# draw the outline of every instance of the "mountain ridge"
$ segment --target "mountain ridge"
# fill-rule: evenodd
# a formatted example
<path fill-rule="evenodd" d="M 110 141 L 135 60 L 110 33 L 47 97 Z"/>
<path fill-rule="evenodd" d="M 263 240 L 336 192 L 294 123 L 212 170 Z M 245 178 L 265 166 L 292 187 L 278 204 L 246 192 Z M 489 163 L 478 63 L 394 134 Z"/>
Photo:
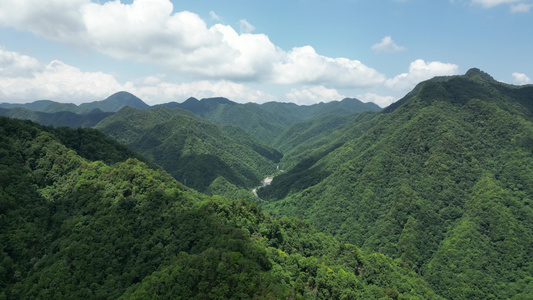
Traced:
<path fill-rule="evenodd" d="M 533 154 L 530 145 L 533 129 L 530 109 L 521 104 L 533 101 L 529 86 L 517 87 L 500 83 L 478 71 L 474 70 L 465 75 L 438 78 L 421 83 L 396 107 L 360 120 L 352 126 L 341 128 L 346 139 L 340 139 L 342 144 L 322 153 L 321 149 L 311 153 L 310 159 L 274 178 L 271 185 L 259 190 L 259 196 L 268 202 L 263 207 L 274 214 L 302 217 L 321 230 L 369 250 L 382 252 L 402 261 L 422 274 L 441 296 L 452 299 L 486 298 L 491 297 L 502 299 L 520 295 L 525 288 L 531 289 L 528 277 L 533 271 L 533 262 L 528 258 L 532 250 L 529 246 L 533 241 L 533 211 L 528 200 L 533 196 L 533 188 L 526 178 L 533 176 Z M 492 283 L 501 279 L 501 286 L 497 287 Z M 506 279 L 500 278 L 501 273 L 509 274 Z"/>
<path fill-rule="evenodd" d="M 185 187 L 160 169 L 152 169 L 136 159 L 119 160 L 109 164 L 85 159 L 63 144 L 52 131 L 46 132 L 31 122 L 0 117 L 0 181 L 4 183 L 0 187 L 0 241 L 0 299 L 29 298 L 49 299 L 118 298 L 235 298 L 317 299 L 330 298 L 410 298 L 441 299 L 420 276 L 381 254 L 363 251 L 352 245 L 342 243 L 317 231 L 307 223 L 296 219 L 273 217 L 247 201 L 205 196 Z M 91 130 L 63 128 L 67 137 Z M 107 149 L 100 154 L 106 158 Z"/>

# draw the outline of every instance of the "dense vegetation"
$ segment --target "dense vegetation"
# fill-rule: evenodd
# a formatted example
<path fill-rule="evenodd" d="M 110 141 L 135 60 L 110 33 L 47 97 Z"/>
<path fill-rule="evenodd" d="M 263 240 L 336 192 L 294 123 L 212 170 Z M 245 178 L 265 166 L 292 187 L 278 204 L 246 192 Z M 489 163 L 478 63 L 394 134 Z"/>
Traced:
<path fill-rule="evenodd" d="M 162 106 L 151 110 L 141 110 L 130 107 L 125 107 L 115 114 L 99 123 L 96 128 L 142 154 L 148 159 L 160 165 L 175 178 L 186 185 L 203 192 L 218 192 L 231 190 L 232 195 L 237 190 L 245 188 L 250 190 L 259 184 L 264 177 L 276 170 L 276 164 L 282 155 L 275 150 L 258 142 L 249 134 L 237 127 L 231 126 L 220 127 L 196 116 L 188 111 L 177 108 L 171 109 Z M 250 191 L 246 192 L 251 195 Z"/>
<path fill-rule="evenodd" d="M 530 299 L 533 287 L 533 86 L 514 86 L 500 83 L 476 68 L 462 76 L 438 77 L 422 83 L 400 100 L 381 112 L 360 112 L 375 109 L 352 99 L 306 106 L 285 103 L 239 104 L 224 98 L 193 99 L 149 109 L 127 93 L 117 93 L 106 105 L 115 109 L 129 102 L 141 108 L 124 107 L 95 127 L 142 154 L 145 159 L 94 130 L 45 127 L 1 117 L 0 156 L 0 299 L 22 295 L 28 298 L 167 298 L 178 295 L 184 298 L 363 298 Z M 54 102 L 40 101 L 22 107 L 0 106 L 29 115 L 28 109 L 54 111 Z M 286 171 L 277 173 L 272 185 L 259 189 L 260 200 L 254 199 L 250 191 L 266 175 L 275 174 L 277 164 Z M 159 168 L 139 161 L 155 162 L 167 170 L 179 183 Z M 230 199 L 201 195 L 185 186 L 213 195 L 227 195 Z M 258 201 L 262 208 L 242 199 Z M 262 209 L 281 217 L 276 218 L 264 213 Z"/>
<path fill-rule="evenodd" d="M 286 173 L 275 178 L 271 186 L 260 190 L 261 197 L 272 201 L 264 207 L 277 214 L 301 217 L 308 220 L 319 229 L 370 251 L 376 251 L 392 256 L 423 276 L 441 296 L 451 299 L 527 299 L 533 290 L 533 180 L 533 126 L 530 109 L 533 98 L 533 86 L 516 87 L 497 82 L 480 70 L 471 70 L 466 75 L 435 79 L 420 85 L 397 106 L 358 121 L 356 126 L 343 127 L 337 145 L 327 151 L 317 150 Z"/>
<path fill-rule="evenodd" d="M 15 108 L 23 109 L 22 111 L 10 113 L 15 115 L 10 115 L 4 111 L 3 115 L 18 118 L 20 118 L 19 115 L 25 112 L 28 116 L 29 114 L 28 110 L 41 113 L 39 114 L 30 115 L 34 118 L 23 117 L 20 119 L 31 119 L 36 118 L 35 121 L 43 125 L 55 125 L 53 119 L 63 115 L 55 113 L 62 113 L 71 112 L 66 116 L 79 115 L 85 115 L 93 113 L 114 112 L 125 106 L 130 106 L 141 109 L 147 109 L 151 107 L 142 101 L 142 100 L 128 92 L 118 92 L 103 100 L 77 105 L 70 103 L 61 103 L 49 100 L 40 100 L 30 103 L 22 104 L 0 103 L 0 108 L 9 110 Z M 67 124 L 60 124 L 63 126 L 75 127 Z M 44 124 L 40 121 L 49 122 Z"/>
<path fill-rule="evenodd" d="M 308 106 L 289 103 L 270 102 L 259 105 L 254 103 L 238 104 L 225 98 L 210 98 L 199 100 L 194 98 L 190 98 L 182 103 L 168 103 L 162 105 L 168 107 L 178 107 L 188 110 L 201 117 L 214 123 L 223 125 L 228 124 L 234 125 L 240 127 L 251 134 L 257 139 L 265 143 L 271 144 L 291 125 L 297 123 L 328 115 L 353 115 L 365 111 L 377 111 L 381 110 L 378 106 L 372 103 L 363 103 L 356 99 L 347 98 L 341 101 L 333 101 L 326 103 L 313 104 Z"/>
<path fill-rule="evenodd" d="M 5 116 L 25 120 L 30 120 L 43 125 L 52 126 L 64 126 L 72 128 L 85 127 L 92 127 L 105 118 L 113 114 L 110 112 L 103 112 L 99 110 L 95 110 L 89 113 L 80 115 L 70 111 L 62 111 L 51 113 L 30 110 L 26 108 L 16 107 L 9 109 L 0 108 L 0 116 Z"/>
<path fill-rule="evenodd" d="M 0 251 L 0 299 L 40 298 L 44 299 L 125 298 L 141 299 L 152 298 L 216 299 L 231 298 L 289 299 L 369 299 L 374 298 L 421 299 L 439 299 L 423 279 L 384 255 L 363 251 L 352 245 L 342 243 L 313 229 L 308 223 L 295 219 L 272 217 L 246 201 L 204 196 L 186 188 L 160 169 L 152 169 L 134 158 L 110 164 L 84 159 L 63 144 L 54 130 L 46 130 L 32 123 L 0 117 Z M 65 137 L 84 136 L 84 130 L 60 129 Z M 102 157 L 121 157 L 101 152 Z"/>

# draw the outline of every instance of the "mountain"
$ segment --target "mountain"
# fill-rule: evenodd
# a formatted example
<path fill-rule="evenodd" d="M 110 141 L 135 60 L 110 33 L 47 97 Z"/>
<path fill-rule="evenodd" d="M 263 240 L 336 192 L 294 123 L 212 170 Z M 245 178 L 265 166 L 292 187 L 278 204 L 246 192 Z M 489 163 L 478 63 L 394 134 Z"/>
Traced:
<path fill-rule="evenodd" d="M 31 120 L 43 125 L 52 126 L 65 126 L 73 128 L 84 127 L 92 127 L 105 118 L 113 114 L 113 113 L 95 110 L 87 114 L 80 115 L 69 111 L 63 111 L 52 113 L 48 113 L 40 111 L 35 111 L 22 107 L 13 107 L 15 108 L 8 109 L 0 108 L 0 116 L 5 116 L 25 120 Z"/>
<path fill-rule="evenodd" d="M 130 93 L 122 91 L 123 92 L 118 92 L 110 96 L 104 100 L 85 103 L 78 105 L 71 103 L 63 103 L 47 100 L 41 100 L 30 103 L 22 104 L 16 104 L 4 103 L 0 104 L 0 108 L 10 109 L 15 108 L 22 108 L 33 111 L 48 113 L 69 112 L 81 115 L 100 112 L 115 112 L 125 106 L 129 106 L 141 109 L 147 109 L 151 107 L 142 101 L 142 100 Z M 49 123 L 54 123 L 50 121 L 46 121 L 44 118 L 40 118 L 37 122 L 41 123 L 41 119 Z M 54 118 L 54 115 L 50 115 L 50 118 Z"/>
<path fill-rule="evenodd" d="M 265 176 L 274 172 L 281 154 L 270 147 L 256 141 L 253 137 L 239 129 L 227 127 L 220 127 L 197 116 L 188 111 L 177 108 L 171 109 L 161 106 L 150 110 L 141 110 L 130 107 L 124 107 L 114 115 L 107 118 L 100 122 L 95 128 L 112 137 L 142 154 L 148 159 L 160 165 L 175 178 L 187 185 L 201 191 L 214 189 L 213 184 L 231 185 L 240 189 L 244 188 L 249 189 L 258 185 Z"/>
<path fill-rule="evenodd" d="M 40 100 L 30 103 L 23 104 L 7 103 L 2 103 L 0 104 L 0 108 L 10 109 L 11 108 L 19 107 L 35 111 L 41 111 L 47 106 L 53 103 L 54 103 L 54 101 L 48 100 Z"/>
<path fill-rule="evenodd" d="M 302 106 L 291 103 L 272 102 L 261 104 L 249 103 L 243 104 L 239 104 L 225 98 L 217 97 L 219 98 L 207 98 L 199 100 L 195 98 L 190 98 L 182 103 L 171 102 L 161 105 L 172 109 L 177 107 L 188 110 L 199 116 L 216 124 L 224 125 L 227 124 L 238 126 L 251 134 L 259 140 L 265 143 L 270 144 L 280 136 L 287 127 L 295 123 L 306 121 L 314 118 L 332 114 L 345 115 L 351 115 L 359 113 L 363 111 L 378 111 L 382 109 L 372 103 L 363 103 L 357 99 L 347 98 L 341 101 L 334 101 L 306 106 Z"/>
<path fill-rule="evenodd" d="M 307 223 L 297 219 L 276 218 L 264 213 L 256 206 L 245 201 L 205 196 L 186 188 L 160 169 L 152 169 L 136 159 L 106 163 L 87 160 L 65 146 L 53 132 L 47 132 L 34 123 L 0 117 L 0 227 L 0 299 L 44 299 L 125 298 L 142 299 L 163 298 L 210 299 L 249 298 L 282 299 L 373 299 L 382 298 L 441 299 L 418 274 L 403 267 L 387 256 L 365 251 L 318 232 Z M 64 128 L 66 136 L 75 136 L 88 130 Z M 108 153 L 103 148 L 102 157 L 109 157 Z"/>
<path fill-rule="evenodd" d="M 128 92 L 122 91 L 116 93 L 101 101 L 96 101 L 88 103 L 84 103 L 79 105 L 79 113 L 87 113 L 95 110 L 96 109 L 100 110 L 104 112 L 116 112 L 122 108 L 122 107 L 129 106 L 140 109 L 148 109 L 151 107 L 139 98 Z"/>
<path fill-rule="evenodd" d="M 528 292 L 533 291 L 533 246 L 533 210 L 530 203 L 533 198 L 533 121 L 532 116 L 533 86 L 513 86 L 498 82 L 477 68 L 461 76 L 441 77 L 421 83 L 398 104 L 365 118 L 351 119 L 351 126 L 338 127 L 327 144 L 327 137 L 320 139 L 327 147 L 317 149 L 290 169 L 275 178 L 270 186 L 259 190 L 260 197 L 269 201 L 263 208 L 273 213 L 303 218 L 322 231 L 370 251 L 385 253 L 422 275 L 439 295 L 448 299 L 526 299 Z"/>
<path fill-rule="evenodd" d="M 298 105 L 291 103 L 269 102 L 261 105 L 263 108 L 271 113 L 278 115 L 284 115 L 289 114 L 293 122 L 289 121 L 289 125 L 293 123 L 307 120 L 317 117 L 333 114 L 346 115 L 351 115 L 365 111 L 381 111 L 380 107 L 373 103 L 364 103 L 357 99 L 353 98 L 346 98 L 340 101 L 332 101 L 325 103 L 323 102 L 311 105 Z"/>

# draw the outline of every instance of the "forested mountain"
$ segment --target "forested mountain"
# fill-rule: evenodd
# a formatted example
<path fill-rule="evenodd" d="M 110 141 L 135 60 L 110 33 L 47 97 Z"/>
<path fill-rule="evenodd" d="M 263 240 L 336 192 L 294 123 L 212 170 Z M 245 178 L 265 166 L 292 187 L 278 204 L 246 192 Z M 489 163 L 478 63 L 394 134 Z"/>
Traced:
<path fill-rule="evenodd" d="M 473 68 L 466 75 L 438 78 L 422 83 L 399 103 L 381 113 L 353 120 L 357 122 L 336 131 L 338 144 L 313 152 L 290 170 L 275 178 L 271 186 L 260 190 L 260 196 L 270 201 L 264 208 L 277 214 L 300 217 L 308 220 L 320 230 L 370 251 L 377 251 L 389 255 L 423 276 L 441 296 L 450 299 L 527 299 L 533 292 L 533 140 L 532 106 L 533 100 L 533 86 L 514 86 L 501 83 L 479 70 Z"/>
<path fill-rule="evenodd" d="M 87 103 L 83 103 L 78 106 L 72 103 L 61 103 L 48 100 L 40 100 L 30 103 L 23 104 L 1 103 L 0 108 L 8 109 L 17 108 L 23 108 L 37 112 L 52 113 L 52 115 L 48 115 L 49 118 L 54 118 L 53 113 L 64 112 L 71 112 L 79 115 L 102 112 L 115 112 L 125 106 L 130 106 L 141 109 L 147 109 L 151 107 L 145 103 L 140 99 L 130 93 L 121 91 L 114 94 L 104 100 Z M 42 124 L 41 120 L 53 125 L 53 122 L 47 120 L 41 117 L 41 118 L 34 120 Z M 15 114 L 13 117 L 18 118 Z"/>
<path fill-rule="evenodd" d="M 271 299 L 370 299 L 376 298 L 421 299 L 440 299 L 422 278 L 384 255 L 365 251 L 318 232 L 307 223 L 296 219 L 272 217 L 246 201 L 204 196 L 186 188 L 160 169 L 152 169 L 136 159 L 122 159 L 132 153 L 109 145 L 97 131 L 44 128 L 33 123 L 0 117 L 0 265 L 0 299 L 90 299 L 101 298 L 142 299 L 165 298 L 203 299 L 248 298 Z M 93 159 L 109 159 L 110 164 L 85 159 L 63 144 L 61 140 L 75 140 L 92 135 L 99 141 L 100 152 Z M 87 148 L 80 153 L 92 152 Z"/>
<path fill-rule="evenodd" d="M 80 115 L 70 111 L 62 111 L 51 113 L 31 110 L 23 107 L 13 107 L 15 108 L 8 109 L 0 108 L 0 116 L 5 116 L 25 120 L 31 120 L 40 124 L 48 126 L 64 126 L 73 128 L 84 127 L 92 127 L 105 118 L 113 114 L 112 112 L 103 112 L 97 109 L 96 109 L 89 113 Z"/>
<path fill-rule="evenodd" d="M 276 163 L 282 155 L 275 150 L 258 142 L 251 136 L 241 129 L 229 126 L 225 127 L 220 127 L 197 116 L 188 111 L 177 108 L 171 109 L 161 106 L 150 110 L 141 110 L 130 107 L 126 107 L 99 123 L 96 128 L 142 154 L 148 159 L 160 165 L 179 181 L 202 192 L 227 189 L 229 184 L 234 189 L 250 189 L 259 184 L 262 179 L 276 170 Z"/>
<path fill-rule="evenodd" d="M 322 103 L 305 106 L 291 103 L 270 102 L 262 104 L 249 103 L 243 104 L 239 104 L 224 98 L 208 98 L 200 100 L 191 97 L 182 103 L 173 102 L 162 105 L 168 107 L 179 107 L 190 111 L 197 115 L 214 123 L 223 125 L 228 124 L 238 126 L 247 131 L 261 141 L 269 144 L 275 141 L 290 125 L 326 115 L 353 115 L 365 111 L 378 111 L 382 109 L 373 103 L 363 103 L 357 99 L 347 98 L 341 101 L 333 101 L 326 103 Z"/>
<path fill-rule="evenodd" d="M 365 298 L 528 299 L 533 292 L 533 85 L 515 86 L 501 83 L 478 69 L 470 69 L 465 75 L 433 78 L 416 86 L 409 94 L 384 110 L 350 99 L 306 106 L 285 103 L 239 104 L 224 98 L 194 99 L 150 108 L 139 99 L 125 91 L 90 105 L 66 105 L 44 100 L 18 107 L 2 103 L 0 113 L 52 125 L 93 124 L 102 110 L 119 111 L 100 121 L 94 130 L 45 127 L 1 117 L 0 154 L 0 300 L 24 294 L 28 298 L 146 298 L 178 295 L 187 298 Z M 272 185 L 259 189 L 262 209 L 277 215 L 305 219 L 273 218 L 245 200 L 264 176 L 275 174 L 278 163 L 284 171 L 274 178 Z M 230 199 L 203 196 L 185 186 L 213 195 L 227 195 Z M 183 184 L 178 183 L 160 168 L 139 161 L 157 163 Z M 105 136 L 98 130 L 140 153 L 142 157 Z M 72 112 L 48 113 L 59 107 Z"/>
<path fill-rule="evenodd" d="M 365 111 L 378 111 L 382 109 L 372 103 L 363 103 L 357 99 L 347 98 L 341 101 L 335 101 L 310 105 L 298 105 L 290 103 L 269 102 L 261 105 L 253 103 L 240 104 L 221 97 L 200 99 L 190 98 L 182 103 L 172 102 L 156 105 L 151 107 L 135 96 L 127 92 L 118 92 L 103 100 L 77 105 L 70 103 L 60 103 L 48 100 L 41 100 L 25 104 L 0 103 L 0 115 L 23 119 L 29 119 L 44 125 L 65 126 L 74 128 L 95 126 L 99 121 L 126 106 L 142 109 L 147 109 L 160 107 L 185 109 L 211 122 L 221 125 L 233 125 L 241 128 L 263 143 L 272 144 L 292 124 L 307 121 L 327 115 L 353 115 Z"/>
<path fill-rule="evenodd" d="M 23 108 L 28 109 L 34 111 L 42 111 L 49 105 L 56 102 L 49 100 L 40 100 L 30 103 L 21 104 L 15 103 L 0 103 L 0 108 L 8 109 L 15 108 L 20 107 L 18 108 Z"/>

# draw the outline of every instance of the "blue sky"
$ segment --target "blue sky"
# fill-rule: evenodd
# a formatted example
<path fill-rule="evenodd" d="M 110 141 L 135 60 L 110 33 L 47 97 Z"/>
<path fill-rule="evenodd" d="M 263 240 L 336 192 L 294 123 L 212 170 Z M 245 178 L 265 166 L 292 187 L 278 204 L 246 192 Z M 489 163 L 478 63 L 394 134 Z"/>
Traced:
<path fill-rule="evenodd" d="M 227 0 L 223 1 L 131 0 L 114 1 L 96 0 L 1 0 L 0 5 L 0 102 L 30 102 L 41 99 L 78 103 L 103 99 L 115 92 L 125 89 L 151 104 L 173 101 L 181 102 L 192 96 L 197 98 L 222 96 L 241 103 L 276 101 L 310 104 L 352 97 L 386 106 L 405 95 L 419 82 L 438 75 L 462 74 L 472 67 L 480 68 L 499 80 L 513 84 L 531 84 L 533 76 L 533 0 L 298 0 Z"/>

